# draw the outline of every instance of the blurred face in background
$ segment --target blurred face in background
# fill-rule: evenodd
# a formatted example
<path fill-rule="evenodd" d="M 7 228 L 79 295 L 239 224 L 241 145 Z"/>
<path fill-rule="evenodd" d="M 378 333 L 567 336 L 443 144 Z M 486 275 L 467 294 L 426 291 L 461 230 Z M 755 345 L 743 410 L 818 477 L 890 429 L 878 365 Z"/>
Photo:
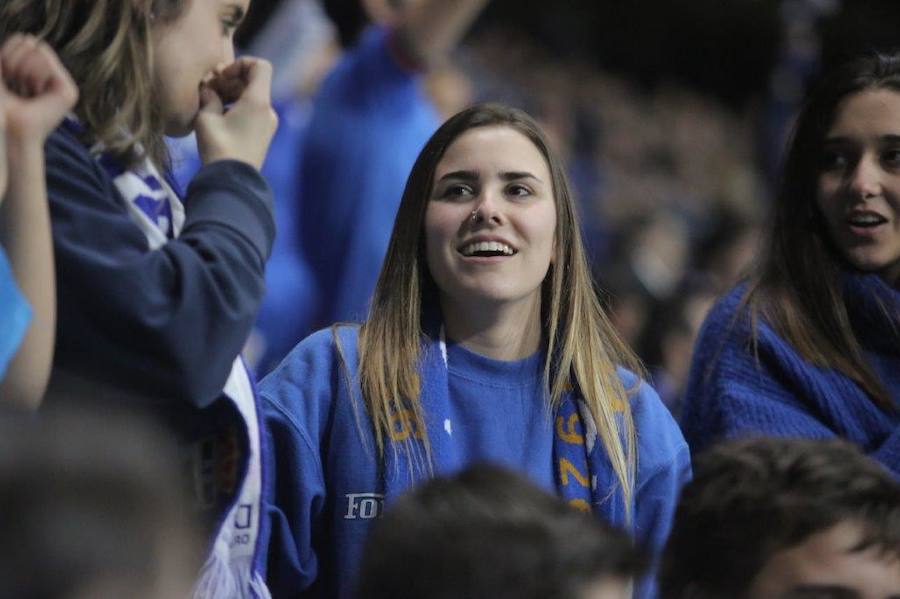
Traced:
<path fill-rule="evenodd" d="M 833 242 L 851 266 L 864 271 L 879 273 L 889 284 L 896 285 L 900 277 L 900 93 L 884 89 L 875 89 L 850 95 L 839 104 L 834 121 L 826 136 L 817 187 L 817 203 Z"/>
<path fill-rule="evenodd" d="M 856 550 L 863 537 L 861 527 L 853 521 L 844 521 L 824 531 L 814 534 L 798 545 L 774 554 L 764 565 L 752 583 L 747 599 L 900 599 L 900 556 L 896 553 L 885 553 L 878 547 Z"/>
<path fill-rule="evenodd" d="M 630 581 L 626 579 L 614 577 L 604 577 L 586 586 L 578 596 L 578 599 L 630 599 L 632 596 L 632 586 Z"/>
<path fill-rule="evenodd" d="M 402 17 L 405 12 L 419 4 L 421 4 L 422 0 L 361 0 L 364 9 L 370 20 L 374 23 L 387 26 L 396 25 Z"/>

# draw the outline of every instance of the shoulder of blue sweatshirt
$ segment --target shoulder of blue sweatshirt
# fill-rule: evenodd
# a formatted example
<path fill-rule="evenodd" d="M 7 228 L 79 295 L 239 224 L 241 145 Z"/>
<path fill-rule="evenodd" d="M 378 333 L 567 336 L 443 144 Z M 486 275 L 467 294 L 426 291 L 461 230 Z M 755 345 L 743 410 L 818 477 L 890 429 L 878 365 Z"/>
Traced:
<path fill-rule="evenodd" d="M 346 326 L 317 332 L 300 343 L 260 385 L 266 428 L 278 463 L 269 474 L 269 483 L 274 485 L 274 505 L 268 506 L 272 525 L 268 562 L 268 582 L 273 592 L 311 588 L 324 596 L 349 596 L 365 537 L 371 523 L 351 502 L 378 498 L 379 483 L 374 439 L 357 384 L 357 327 Z M 680 488 L 690 477 L 689 449 L 670 414 L 651 387 L 626 370 L 619 369 L 624 386 L 635 391 L 630 401 L 637 434 L 637 475 L 631 525 L 636 540 L 654 554 L 658 554 L 666 541 Z M 653 584 L 649 579 L 639 590 L 639 597 L 653 597 Z"/>

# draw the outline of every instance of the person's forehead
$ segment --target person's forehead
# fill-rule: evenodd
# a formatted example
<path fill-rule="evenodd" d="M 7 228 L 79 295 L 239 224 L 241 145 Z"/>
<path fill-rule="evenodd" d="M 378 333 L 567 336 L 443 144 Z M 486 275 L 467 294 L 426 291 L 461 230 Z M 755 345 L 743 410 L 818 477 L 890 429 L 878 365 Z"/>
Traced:
<path fill-rule="evenodd" d="M 900 93 L 886 89 L 874 89 L 859 92 L 848 96 L 839 103 L 829 132 L 830 136 L 847 134 L 851 135 L 863 129 L 872 129 L 883 132 L 900 132 Z"/>
<path fill-rule="evenodd" d="M 526 168 L 545 173 L 550 172 L 545 159 L 533 141 L 520 131 L 512 127 L 501 125 L 471 128 L 456 138 L 448 147 L 437 167 L 437 172 L 445 172 L 459 168 L 508 168 L 512 170 Z"/>
<path fill-rule="evenodd" d="M 875 597 L 883 599 L 900 595 L 900 556 L 887 554 L 875 547 L 858 550 L 863 534 L 862 527 L 855 522 L 845 521 L 811 536 L 799 544 L 773 555 L 759 574 L 756 582 L 771 591 L 778 590 L 790 597 L 791 589 L 818 588 L 846 589 L 849 597 Z"/>

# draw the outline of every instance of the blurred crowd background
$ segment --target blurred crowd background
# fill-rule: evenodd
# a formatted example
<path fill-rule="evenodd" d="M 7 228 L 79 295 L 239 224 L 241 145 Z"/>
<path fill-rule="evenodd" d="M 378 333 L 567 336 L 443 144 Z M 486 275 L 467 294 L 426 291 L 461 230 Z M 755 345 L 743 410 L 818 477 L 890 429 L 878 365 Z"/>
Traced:
<path fill-rule="evenodd" d="M 646 362 L 660 395 L 677 415 L 697 330 L 714 298 L 738 280 L 757 252 L 758 236 L 778 170 L 779 154 L 810 79 L 826 66 L 861 51 L 895 48 L 900 4 L 894 0 L 645 0 L 637 3 L 618 0 L 494 0 L 447 62 L 425 74 L 423 84 L 439 113 L 447 117 L 473 101 L 497 100 L 523 108 L 539 119 L 566 160 L 581 211 L 585 235 L 600 291 L 618 328 Z M 286 244 L 300 243 L 282 224 L 296 218 L 298 202 L 315 201 L 294 190 L 296 157 L 317 85 L 340 57 L 340 24 L 328 18 L 317 0 L 255 0 L 237 41 L 246 51 L 266 57 L 275 64 L 274 96 L 281 115 L 281 128 L 264 170 L 275 190 L 280 231 L 268 276 L 269 291 L 250 353 L 260 376 L 269 371 L 297 341 L 323 323 L 297 315 L 305 307 L 328 302 L 303 282 L 304 265 L 287 256 Z"/>

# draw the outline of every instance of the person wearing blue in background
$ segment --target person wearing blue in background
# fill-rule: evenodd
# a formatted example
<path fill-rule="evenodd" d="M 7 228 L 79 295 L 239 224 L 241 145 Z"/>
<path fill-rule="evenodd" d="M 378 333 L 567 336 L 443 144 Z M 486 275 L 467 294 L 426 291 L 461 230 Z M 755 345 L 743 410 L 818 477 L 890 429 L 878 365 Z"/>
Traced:
<path fill-rule="evenodd" d="M 320 300 L 310 331 L 340 321 L 359 321 L 364 318 L 385 253 L 406 177 L 423 145 L 440 124 L 440 118 L 421 86 L 421 73 L 447 55 L 488 0 L 328 0 L 323 3 L 326 13 L 338 22 L 341 41 L 350 48 L 323 81 L 313 100 L 313 110 L 303 144 L 299 180 L 302 195 L 298 213 L 299 241 L 316 282 Z M 376 23 L 360 32 L 356 29 L 368 13 Z"/>
<path fill-rule="evenodd" d="M 754 434 L 815 438 L 845 438 L 900 477 L 900 211 L 900 55 L 871 55 L 847 63 L 828 74 L 811 95 L 799 117 L 788 151 L 765 254 L 752 278 L 729 293 L 714 307 L 703 327 L 696 345 L 681 426 L 695 453 L 720 439 Z"/>
<path fill-rule="evenodd" d="M 52 362 L 56 309 L 54 266 L 44 170 L 44 141 L 77 101 L 78 89 L 50 46 L 30 36 L 13 35 L 0 40 L 0 345 L 0 397 L 4 406 L 31 409 L 38 407 L 43 398 Z"/>
<path fill-rule="evenodd" d="M 274 237 L 270 190 L 258 172 L 277 124 L 270 102 L 271 65 L 248 56 L 234 61 L 233 34 L 248 9 L 250 0 L 139 0 L 99 4 L 90 0 L 6 0 L 0 7 L 0 38 L 17 31 L 39 34 L 58 54 L 80 89 L 80 99 L 72 112 L 46 143 L 46 176 L 56 262 L 58 321 L 54 364 L 46 403 L 92 399 L 143 408 L 172 426 L 195 478 L 197 514 L 207 526 L 210 542 L 196 597 L 268 597 L 262 578 L 259 547 L 263 449 L 254 383 L 239 356 L 263 294 L 263 271 Z M 204 166 L 192 181 L 183 200 L 172 189 L 165 176 L 168 160 L 163 135 L 185 135 L 195 129 Z"/>
<path fill-rule="evenodd" d="M 643 371 L 632 351 L 619 339 L 597 301 L 562 165 L 531 117 L 518 110 L 497 105 L 478 105 L 453 116 L 429 139 L 410 173 L 367 320 L 361 326 L 339 325 L 308 336 L 261 384 L 266 427 L 275 458 L 266 477 L 273 486 L 267 580 L 275 596 L 348 597 L 352 591 L 366 533 L 385 505 L 407 489 L 434 474 L 448 475 L 478 461 L 492 461 L 516 470 L 573 505 L 630 531 L 641 546 L 656 554 L 663 547 L 680 487 L 690 476 L 689 451 L 671 415 L 640 377 Z M 645 578 L 638 586 L 639 597 L 654 597 L 653 581 Z"/>

